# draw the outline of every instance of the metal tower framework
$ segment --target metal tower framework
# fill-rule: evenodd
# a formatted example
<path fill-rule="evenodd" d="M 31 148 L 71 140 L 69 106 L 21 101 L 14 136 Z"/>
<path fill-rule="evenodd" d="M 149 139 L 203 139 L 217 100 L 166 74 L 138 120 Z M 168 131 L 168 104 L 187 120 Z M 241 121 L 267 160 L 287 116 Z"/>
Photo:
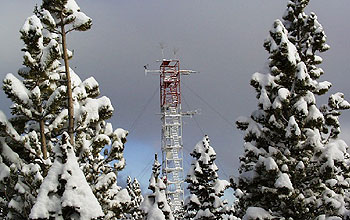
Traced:
<path fill-rule="evenodd" d="M 166 180 L 167 189 L 166 193 L 171 202 L 171 207 L 173 211 L 180 210 L 182 209 L 184 198 L 184 191 L 183 184 L 184 180 L 183 157 L 182 126 L 181 101 L 181 86 L 180 82 L 181 78 L 180 64 L 178 60 L 162 60 L 160 67 L 160 102 L 162 126 L 161 137 L 162 161 L 162 173 Z"/>
<path fill-rule="evenodd" d="M 182 210 L 184 201 L 184 185 L 183 152 L 182 129 L 182 116 L 191 116 L 197 113 L 195 112 L 181 112 L 181 75 L 188 75 L 197 71 L 189 70 L 180 70 L 180 64 L 179 60 L 173 59 L 164 59 L 156 61 L 161 63 L 159 70 L 148 70 L 145 64 L 145 74 L 150 73 L 155 73 L 160 75 L 160 103 L 162 127 L 161 132 L 162 167 L 162 173 L 166 187 L 167 185 L 166 192 L 167 198 L 170 199 L 170 205 L 173 212 L 180 211 Z"/>

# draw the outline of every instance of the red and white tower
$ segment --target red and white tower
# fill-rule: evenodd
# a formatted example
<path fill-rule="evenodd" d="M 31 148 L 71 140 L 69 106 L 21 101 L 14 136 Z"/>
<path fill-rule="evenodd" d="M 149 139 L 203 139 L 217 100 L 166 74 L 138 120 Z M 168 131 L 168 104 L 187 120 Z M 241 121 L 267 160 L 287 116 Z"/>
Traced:
<path fill-rule="evenodd" d="M 182 209 L 184 200 L 184 186 L 183 151 L 182 128 L 182 115 L 190 115 L 193 113 L 181 113 L 181 76 L 196 72 L 191 70 L 180 70 L 180 64 L 179 60 L 171 59 L 164 59 L 159 61 L 161 63 L 159 71 L 146 70 L 146 72 L 155 72 L 160 74 L 160 103 L 162 127 L 161 132 L 162 167 L 162 174 L 167 187 L 166 192 L 172 211 L 179 211 Z"/>
<path fill-rule="evenodd" d="M 162 171 L 163 175 L 166 179 L 167 190 L 166 191 L 167 195 L 171 202 L 171 206 L 174 211 L 179 209 L 183 206 L 184 196 L 183 181 L 184 183 L 183 156 L 182 127 L 181 102 L 180 69 L 179 60 L 162 60 L 160 67 L 160 102 L 162 126 L 161 137 L 162 161 Z"/>

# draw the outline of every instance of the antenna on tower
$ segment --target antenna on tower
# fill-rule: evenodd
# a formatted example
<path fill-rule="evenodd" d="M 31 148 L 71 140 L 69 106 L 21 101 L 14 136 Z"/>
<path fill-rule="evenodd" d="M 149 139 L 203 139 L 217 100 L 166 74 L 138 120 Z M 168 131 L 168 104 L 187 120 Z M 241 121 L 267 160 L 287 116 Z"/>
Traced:
<path fill-rule="evenodd" d="M 161 49 L 162 54 L 162 58 L 163 60 L 165 56 L 164 55 L 164 50 L 166 47 L 164 42 L 160 42 L 159 44 Z"/>
<path fill-rule="evenodd" d="M 177 58 L 176 56 L 179 50 L 179 48 L 173 48 L 173 51 L 174 59 L 178 59 Z"/>

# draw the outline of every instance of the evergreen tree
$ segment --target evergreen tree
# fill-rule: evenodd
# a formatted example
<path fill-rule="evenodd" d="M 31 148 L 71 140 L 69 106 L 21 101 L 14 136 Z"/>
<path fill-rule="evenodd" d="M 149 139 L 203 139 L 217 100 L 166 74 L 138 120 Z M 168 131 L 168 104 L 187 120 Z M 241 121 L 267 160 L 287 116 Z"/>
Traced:
<path fill-rule="evenodd" d="M 6 170 L 10 169 L 10 173 L 0 180 L 0 190 L 3 200 L 1 204 L 2 208 L 9 219 L 27 219 L 32 205 L 42 180 L 42 175 L 46 173 L 47 167 L 51 162 L 46 148 L 51 148 L 52 144 L 46 140 L 50 135 L 50 133 L 45 125 L 49 121 L 55 120 L 59 111 L 62 101 L 61 97 L 64 96 L 64 86 L 60 84 L 59 75 L 56 71 L 59 65 L 58 59 L 60 55 L 59 45 L 55 34 L 51 34 L 44 31 L 41 21 L 37 16 L 34 15 L 26 19 L 21 31 L 21 38 L 25 45 L 23 49 L 24 53 L 24 59 L 23 63 L 25 67 L 18 71 L 19 75 L 23 77 L 23 81 L 19 80 L 17 77 L 10 73 L 6 75 L 3 85 L 3 90 L 14 103 L 11 107 L 13 117 L 9 120 L 1 113 L 0 127 L 1 147 L 1 165 Z"/>
<path fill-rule="evenodd" d="M 52 151 L 57 144 L 62 133 L 69 130 L 69 118 L 66 80 L 67 82 L 66 67 L 61 65 L 60 61 L 62 53 L 62 41 L 56 29 L 56 21 L 48 10 L 43 7 L 49 7 L 50 1 L 44 1 L 41 9 L 36 8 L 36 14 L 27 19 L 21 30 L 21 38 L 24 42 L 24 68 L 20 69 L 18 73 L 24 79 L 20 80 L 12 74 L 8 74 L 4 79 L 3 88 L 6 94 L 14 103 L 11 108 L 13 117 L 9 119 L 2 113 L 0 113 L 0 164 L 3 168 L 3 175 L 0 179 L 1 213 L 11 219 L 27 219 L 36 197 L 40 185 L 54 159 Z M 108 97 L 99 97 L 99 86 L 95 79 L 91 77 L 83 81 L 75 73 L 70 69 L 75 125 L 74 123 L 75 141 L 74 149 L 81 168 L 84 172 L 88 182 L 102 207 L 106 217 L 112 218 L 121 215 L 123 208 L 130 200 L 126 190 L 122 190 L 117 185 L 117 172 L 124 168 L 125 164 L 123 153 L 127 132 L 122 129 L 113 130 L 113 126 L 105 121 L 112 116 L 114 110 Z M 76 17 L 83 18 L 74 0 L 64 1 L 71 7 Z M 70 30 L 81 29 L 74 23 L 80 20 L 75 19 Z"/>
<path fill-rule="evenodd" d="M 240 218 L 236 217 L 235 214 L 236 213 L 235 209 L 236 205 L 235 204 L 237 200 L 234 201 L 233 204 L 231 204 L 226 200 L 223 201 L 224 206 L 221 212 L 224 213 L 221 216 L 223 220 L 240 220 Z"/>
<path fill-rule="evenodd" d="M 103 215 L 102 209 L 92 192 L 78 163 L 73 148 L 69 142 L 69 137 L 67 133 L 64 133 L 58 146 L 54 148 L 55 150 L 55 160 L 43 182 L 40 188 L 36 202 L 31 211 L 30 219 L 101 219 Z"/>
<path fill-rule="evenodd" d="M 315 95 L 322 95 L 330 89 L 331 83 L 317 81 L 324 71 L 316 65 L 322 63 L 322 58 L 315 54 L 330 49 L 326 42 L 326 36 L 314 13 L 306 16 L 304 9 L 310 1 L 304 0 L 293 0 L 288 2 L 288 8 L 282 21 L 276 19 L 270 32 L 270 37 L 265 41 L 264 46 L 269 53 L 269 65 L 270 69 L 268 74 L 254 73 L 250 84 L 257 90 L 258 110 L 253 112 L 250 118 L 239 118 L 236 123 L 238 128 L 245 131 L 245 137 L 244 154 L 241 158 L 240 175 L 233 183 L 239 202 L 238 214 L 245 219 L 271 219 L 275 218 L 296 219 L 310 219 L 336 217 L 344 219 L 348 218 L 348 209 L 349 163 L 350 163 L 347 144 L 337 138 L 340 131 L 338 118 L 341 110 L 350 108 L 349 103 L 344 100 L 343 94 L 339 93 L 330 96 L 328 106 L 317 108 Z"/>
<path fill-rule="evenodd" d="M 166 186 L 162 179 L 159 177 L 160 171 L 161 166 L 157 159 L 157 155 L 155 155 L 155 159 L 152 170 L 152 174 L 149 183 L 149 189 L 152 190 L 152 193 L 146 196 L 142 203 L 140 207 L 144 214 L 144 220 L 173 220 L 174 218 L 171 212 L 171 210 L 167 200 L 165 192 Z"/>
<path fill-rule="evenodd" d="M 64 62 L 66 77 L 68 109 L 68 132 L 70 136 L 72 146 L 74 143 L 74 112 L 72 80 L 71 75 L 71 71 L 69 67 L 69 63 L 68 59 L 71 58 L 71 52 L 67 48 L 67 39 L 66 35 L 70 32 L 75 30 L 80 31 L 85 31 L 91 28 L 92 20 L 84 13 L 80 9 L 75 0 L 43 0 L 40 13 L 38 10 L 37 14 L 42 13 L 44 17 L 46 16 L 50 18 L 46 21 L 47 28 L 50 32 L 54 33 L 58 33 L 61 37 L 62 54 Z"/>
<path fill-rule="evenodd" d="M 67 107 L 68 111 L 65 112 L 64 118 L 68 118 L 66 124 L 71 140 L 75 140 L 74 148 L 79 158 L 79 162 L 94 193 L 102 206 L 107 218 L 114 218 L 120 216 L 123 208 L 129 200 L 126 191 L 117 186 L 117 172 L 121 170 L 125 167 L 125 162 L 123 156 L 124 144 L 126 141 L 127 132 L 122 129 L 116 129 L 114 132 L 111 124 L 104 121 L 111 117 L 114 110 L 108 98 L 104 97 L 97 98 L 100 94 L 98 84 L 94 78 L 90 78 L 82 82 L 79 78 L 69 66 L 68 59 L 72 57 L 72 53 L 67 49 L 66 34 L 76 30 L 83 31 L 90 29 L 92 20 L 82 12 L 77 4 L 74 0 L 57 0 L 53 1 L 43 0 L 42 7 L 35 12 L 42 17 L 47 31 L 59 34 L 64 64 L 60 71 L 65 72 L 65 79 L 67 83 L 67 97 L 68 95 Z M 102 151 L 104 156 L 100 156 Z M 121 198 L 126 199 L 123 202 Z"/>
<path fill-rule="evenodd" d="M 83 152 L 81 152 L 80 162 L 88 182 L 92 188 L 94 193 L 102 207 L 105 214 L 105 219 L 110 219 L 121 218 L 128 209 L 130 207 L 131 199 L 128 193 L 127 189 L 121 189 L 121 187 L 117 185 L 117 178 L 118 172 L 125 167 L 125 161 L 123 157 L 124 144 L 126 140 L 127 131 L 120 129 L 116 129 L 114 132 L 110 123 L 105 123 L 103 120 L 93 126 L 89 126 L 85 133 L 83 129 L 76 144 L 82 143 Z M 100 156 L 102 151 L 105 156 Z"/>
<path fill-rule="evenodd" d="M 143 197 L 141 193 L 140 185 L 137 179 L 135 177 L 133 181 L 132 180 L 130 176 L 128 176 L 127 181 L 127 188 L 126 188 L 131 198 L 130 208 L 126 214 L 125 212 L 125 217 L 126 219 L 135 220 L 139 220 L 143 218 L 142 212 L 140 208 L 140 206 L 143 200 Z"/>
<path fill-rule="evenodd" d="M 215 163 L 216 155 L 215 151 L 210 145 L 210 141 L 208 136 L 205 136 L 195 147 L 191 155 L 194 159 L 191 165 L 189 172 L 185 181 L 189 184 L 188 188 L 190 192 L 190 196 L 186 199 L 185 208 L 185 219 L 223 219 L 225 214 L 224 202 L 220 198 L 223 194 L 225 189 L 229 186 L 229 182 L 225 180 L 220 180 L 217 173 L 218 169 Z"/>

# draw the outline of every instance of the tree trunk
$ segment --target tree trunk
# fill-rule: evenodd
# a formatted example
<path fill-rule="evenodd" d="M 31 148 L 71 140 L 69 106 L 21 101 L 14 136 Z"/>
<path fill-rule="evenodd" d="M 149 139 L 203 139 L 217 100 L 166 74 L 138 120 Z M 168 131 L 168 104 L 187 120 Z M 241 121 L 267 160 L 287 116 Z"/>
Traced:
<path fill-rule="evenodd" d="M 70 73 L 69 66 L 67 50 L 66 35 L 66 34 L 64 26 L 64 21 L 63 14 L 61 14 L 61 33 L 62 39 L 63 57 L 65 66 L 67 85 L 68 106 L 69 125 L 68 126 L 68 133 L 70 137 L 70 142 L 73 147 L 74 145 L 74 110 L 73 106 L 72 89 Z"/>
<path fill-rule="evenodd" d="M 45 133 L 44 120 L 42 117 L 39 122 L 40 127 L 41 149 L 43 156 L 44 160 L 48 159 L 47 158 L 47 147 Z M 42 108 L 40 105 L 39 109 L 42 114 Z"/>

